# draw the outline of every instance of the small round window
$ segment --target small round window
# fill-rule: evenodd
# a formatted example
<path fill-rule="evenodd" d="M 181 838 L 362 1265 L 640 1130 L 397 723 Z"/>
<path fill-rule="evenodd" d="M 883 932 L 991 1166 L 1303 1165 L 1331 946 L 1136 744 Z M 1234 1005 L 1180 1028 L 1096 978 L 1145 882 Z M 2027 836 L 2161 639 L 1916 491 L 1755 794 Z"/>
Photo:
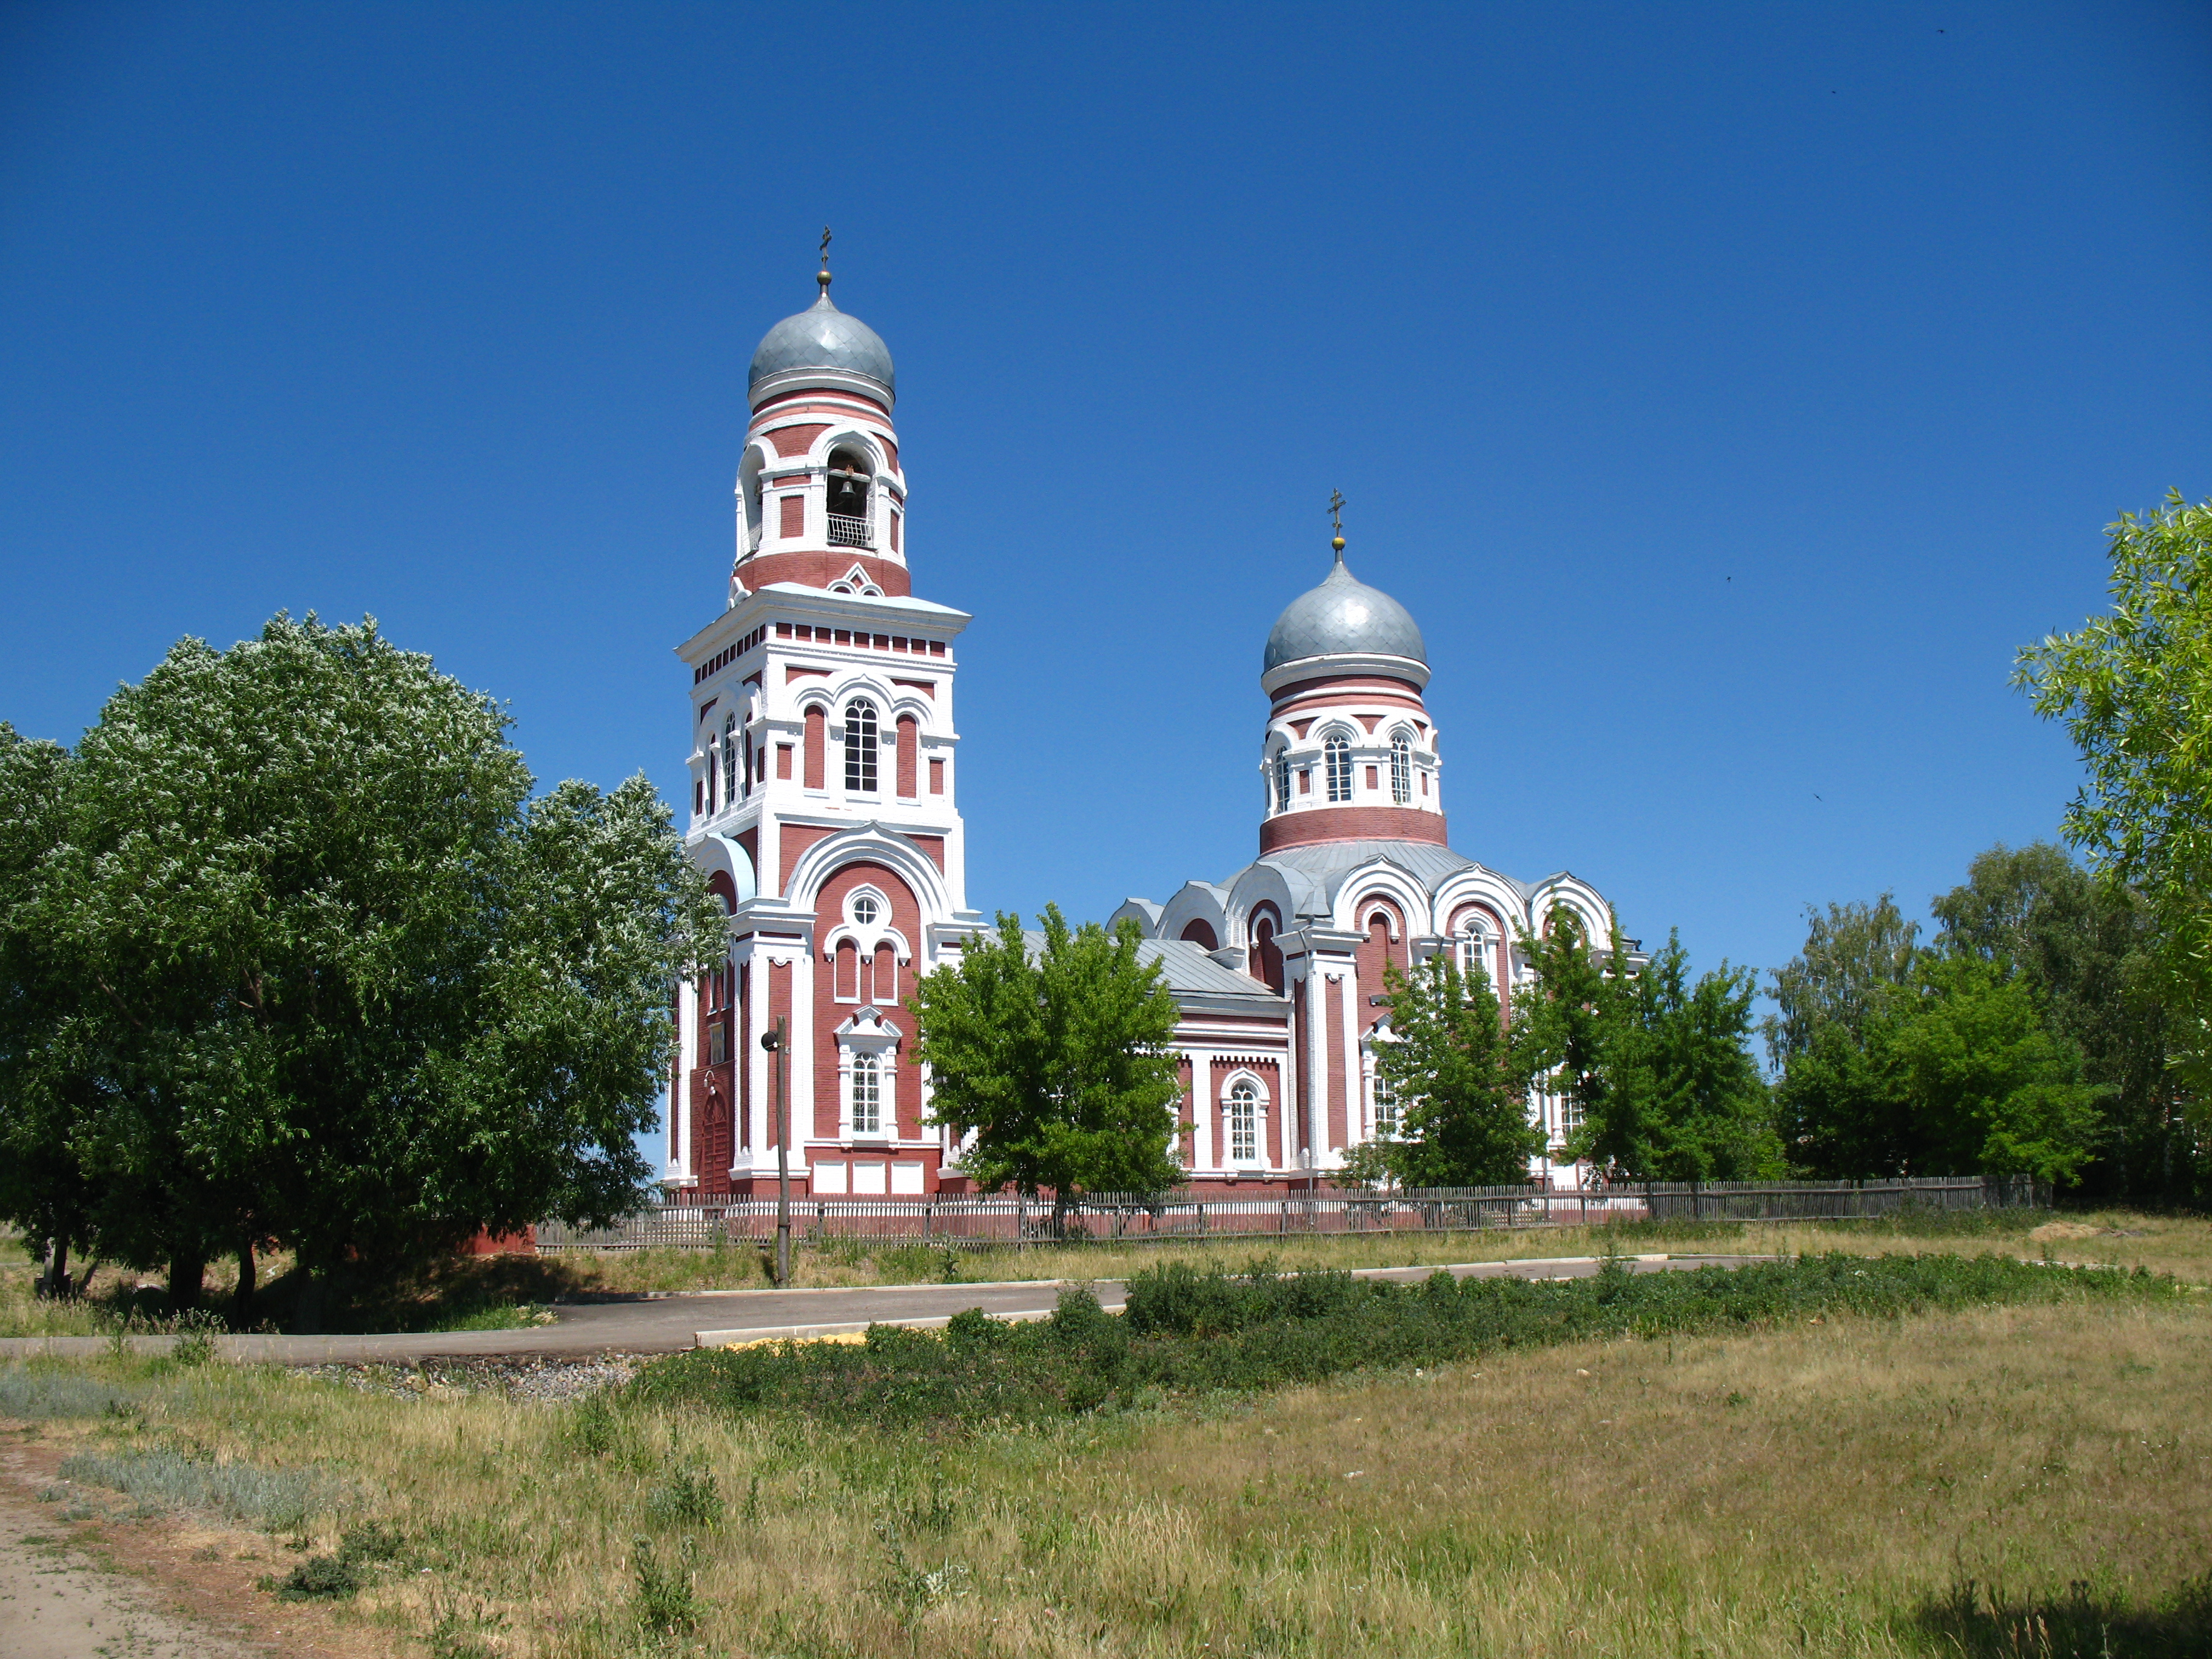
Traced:
<path fill-rule="evenodd" d="M 879 912 L 878 902 L 872 896 L 863 895 L 855 898 L 852 907 L 852 916 L 856 924 L 862 927 L 872 926 L 877 921 Z"/>

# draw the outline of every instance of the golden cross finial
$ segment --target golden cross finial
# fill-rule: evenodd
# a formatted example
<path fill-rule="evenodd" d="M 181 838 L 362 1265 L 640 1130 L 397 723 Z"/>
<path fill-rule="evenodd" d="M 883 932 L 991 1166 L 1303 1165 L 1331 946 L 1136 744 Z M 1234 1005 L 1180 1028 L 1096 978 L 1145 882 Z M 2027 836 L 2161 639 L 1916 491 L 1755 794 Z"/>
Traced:
<path fill-rule="evenodd" d="M 817 280 L 825 295 L 832 279 L 829 266 L 829 252 L 832 236 L 830 228 L 825 225 L 821 237 L 820 253 L 822 267 L 817 273 Z"/>
<path fill-rule="evenodd" d="M 1341 531 L 1341 509 L 1345 502 L 1340 491 L 1333 489 L 1329 505 L 1332 520 L 1333 536 L 1332 545 L 1334 550 L 1340 555 L 1346 544 Z"/>

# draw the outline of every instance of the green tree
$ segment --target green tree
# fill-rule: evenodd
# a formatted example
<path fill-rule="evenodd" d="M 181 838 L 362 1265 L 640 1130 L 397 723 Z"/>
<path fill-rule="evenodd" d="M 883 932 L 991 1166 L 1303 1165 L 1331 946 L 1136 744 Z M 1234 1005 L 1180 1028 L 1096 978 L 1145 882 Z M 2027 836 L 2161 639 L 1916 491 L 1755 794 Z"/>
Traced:
<path fill-rule="evenodd" d="M 1505 1184 L 1526 1180 L 1528 1158 L 1543 1147 L 1543 1134 L 1528 1121 L 1528 1078 L 1514 1051 L 1487 975 L 1479 963 L 1462 975 L 1449 951 L 1437 951 L 1407 975 L 1387 963 L 1383 980 L 1389 1010 L 1387 1040 L 1376 1043 L 1376 1069 L 1402 1103 L 1402 1125 L 1397 1139 L 1367 1142 L 1351 1154 L 1346 1172 L 1355 1180 L 1389 1179 L 1408 1188 Z"/>
<path fill-rule="evenodd" d="M 917 1023 L 917 1058 L 930 1067 L 933 1120 L 974 1139 L 961 1152 L 962 1167 L 982 1190 L 1012 1186 L 1026 1196 L 1048 1188 L 1062 1200 L 1074 1192 L 1158 1192 L 1179 1183 L 1183 1172 L 1172 1151 L 1178 1130 L 1179 1057 L 1171 1045 L 1179 1012 L 1157 964 L 1140 962 L 1140 933 L 1126 918 L 1111 934 L 1095 922 L 1072 930 L 1056 906 L 1048 906 L 1034 945 L 1012 915 L 999 915 L 997 937 L 980 936 L 952 963 L 923 976 L 909 1005 Z"/>
<path fill-rule="evenodd" d="M 2072 1179 L 2094 1154 L 2100 1087 L 2084 1080 L 2080 1049 L 2050 1022 L 2046 999 L 2007 958 L 1987 958 L 1965 947 L 1966 905 L 1955 947 L 1923 951 L 1911 944 L 1913 931 L 1886 896 L 1874 905 L 1830 906 L 1826 916 L 1812 913 L 1807 952 L 1778 976 L 1793 996 L 1767 1031 L 1786 1069 L 1776 1091 L 1786 1153 L 1805 1174 L 1840 1180 L 1901 1175 L 2030 1174 L 2051 1181 Z"/>
<path fill-rule="evenodd" d="M 2191 506 L 2176 491 L 2160 510 L 2123 516 L 2108 528 L 2112 611 L 2072 633 L 2051 635 L 2019 653 L 2015 678 L 2043 718 L 2064 720 L 2082 757 L 2088 776 L 2063 817 L 2063 833 L 2111 886 L 2134 890 L 2155 921 L 2173 1062 L 2184 1074 L 2192 1109 L 2206 1099 L 2212 1078 L 2212 500 Z"/>
<path fill-rule="evenodd" d="M 325 1281 L 397 1271 L 485 1228 L 505 1231 L 546 1217 L 603 1223 L 635 1205 L 650 1173 L 632 1138 L 648 1126 L 672 1049 L 668 981 L 722 951 L 725 921 L 642 777 L 607 793 L 572 781 L 537 799 L 500 709 L 365 626 L 333 629 L 280 617 L 228 653 L 183 641 L 142 684 L 118 691 L 59 777 L 59 832 L 17 917 L 69 984 L 51 1033 L 82 1100 L 68 1137 L 79 1168 L 110 1195 L 98 1223 L 103 1248 L 133 1261 L 169 1263 L 173 1300 L 190 1305 L 210 1255 L 281 1240 L 311 1275 L 302 1316 L 312 1323 Z"/>
<path fill-rule="evenodd" d="M 1802 954 L 1771 976 L 1770 992 L 1779 1010 L 1761 1022 L 1771 1064 L 1781 1069 L 1812 1048 L 1823 1028 L 1836 1024 L 1855 1037 L 1867 1016 L 1887 991 L 1907 981 L 1917 957 L 1918 926 L 1902 916 L 1891 893 L 1885 892 L 1874 902 L 1829 903 L 1825 915 L 1808 906 L 1808 939 Z"/>
<path fill-rule="evenodd" d="M 2202 1191 L 2202 1152 L 2184 1111 L 2180 1079 L 2168 1062 L 2157 923 L 2134 890 L 2096 879 L 2057 846 L 2039 842 L 2015 849 L 1999 844 L 1974 858 L 1966 883 L 1934 899 L 1938 951 L 1984 963 L 2023 981 L 2035 996 L 2052 1031 L 2071 1041 L 2082 1054 L 2084 1080 L 2102 1089 L 2093 1162 L 2079 1170 L 2080 1191 L 2123 1200 L 2155 1194 L 2169 1201 L 2188 1200 Z"/>
<path fill-rule="evenodd" d="M 2092 1155 L 2100 1088 L 2081 1082 L 2080 1053 L 2068 1039 L 2049 1029 L 2040 1001 L 2027 983 L 1994 964 L 1930 955 L 1917 969 L 1912 995 L 1897 998 L 1886 1047 L 1907 1107 L 1915 1174 L 2032 1175 L 2046 1181 L 2068 1181 Z"/>
<path fill-rule="evenodd" d="M 1747 1048 L 1753 976 L 1724 964 L 1690 982 L 1687 957 L 1676 934 L 1650 960 L 1640 963 L 1615 925 L 1603 948 L 1593 948 L 1580 919 L 1563 906 L 1554 910 L 1542 935 L 1521 940 L 1533 977 L 1516 998 L 1514 1024 L 1520 1063 L 1550 1091 L 1565 1097 L 1573 1129 L 1564 1150 L 1643 1179 L 1744 1179 L 1772 1171 L 1779 1163 L 1767 1091 Z"/>
<path fill-rule="evenodd" d="M 1771 1095 L 1749 1049 L 1756 971 L 1723 965 L 1690 981 L 1687 955 L 1672 931 L 1667 944 L 1624 983 L 1609 1005 L 1614 1022 L 1603 1043 L 1605 1087 L 1570 1145 L 1574 1154 L 1655 1180 L 1745 1180 L 1779 1174 L 1786 1165 L 1773 1124 Z"/>
<path fill-rule="evenodd" d="M 34 899 L 40 867 L 60 842 L 64 784 L 71 757 L 58 744 L 23 738 L 9 723 L 0 721 L 0 1215 L 16 1222 L 49 1264 L 41 1285 L 50 1294 L 67 1291 L 70 1252 L 93 1244 L 101 1190 L 85 1170 L 72 1144 L 77 1124 L 91 1103 L 86 1080 L 68 1052 L 64 1032 L 72 993 L 71 980 L 37 925 Z"/>
<path fill-rule="evenodd" d="M 1632 994 L 1626 982 L 1611 970 L 1613 963 L 1627 960 L 1628 946 L 1614 927 L 1606 951 L 1594 951 L 1579 915 L 1565 906 L 1554 907 L 1540 934 L 1521 934 L 1518 943 L 1531 976 L 1514 994 L 1512 1024 L 1517 1056 L 1530 1078 L 1566 1102 L 1568 1121 L 1586 1123 L 1606 1117 L 1610 1103 L 1607 1054 L 1613 1036 L 1628 1023 L 1626 1004 Z"/>

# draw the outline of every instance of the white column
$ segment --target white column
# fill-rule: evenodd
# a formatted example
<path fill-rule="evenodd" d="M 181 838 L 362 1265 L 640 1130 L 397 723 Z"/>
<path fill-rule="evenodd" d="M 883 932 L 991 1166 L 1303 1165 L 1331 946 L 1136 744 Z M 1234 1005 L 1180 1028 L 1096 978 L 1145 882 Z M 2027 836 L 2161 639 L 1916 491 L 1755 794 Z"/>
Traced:
<path fill-rule="evenodd" d="M 815 1134 L 814 1063 L 817 1034 L 814 1029 L 816 954 L 811 942 L 793 954 L 792 978 L 791 1054 L 787 1082 L 792 1127 L 793 1159 L 794 1172 L 805 1163 L 800 1151 Z"/>
<path fill-rule="evenodd" d="M 1328 1082 L 1325 977 L 1316 959 L 1310 957 L 1306 981 L 1309 1028 L 1307 1055 L 1309 1081 L 1306 1095 L 1306 1118 L 1308 1148 L 1316 1165 L 1320 1158 L 1325 1136 Z"/>
<path fill-rule="evenodd" d="M 774 1085 L 766 1066 L 772 1057 L 760 1047 L 759 1036 L 767 1028 L 767 960 L 757 949 L 749 945 L 742 948 L 746 985 L 744 1030 L 750 1033 L 743 1061 L 747 1105 L 745 1146 L 749 1164 L 755 1171 L 759 1168 L 771 1107 L 765 1095 Z"/>
<path fill-rule="evenodd" d="M 1189 1054 L 1191 1071 L 1191 1096 L 1194 1127 L 1191 1166 L 1194 1171 L 1215 1167 L 1211 1125 L 1212 1091 L 1211 1053 L 1195 1050 Z"/>
<path fill-rule="evenodd" d="M 1358 987 L 1356 971 L 1347 970 L 1339 980 L 1343 1025 L 1344 1070 L 1347 1084 L 1346 1146 L 1330 1149 L 1332 1168 L 1341 1164 L 1340 1152 L 1361 1138 L 1361 1123 L 1364 1096 L 1358 1039 Z"/>
<path fill-rule="evenodd" d="M 696 985 L 685 981 L 679 985 L 678 1015 L 678 1062 L 671 1089 L 671 1110 L 676 1130 L 675 1159 L 672 1171 L 687 1182 L 696 1178 L 693 1163 L 690 1077 L 697 1036 Z"/>

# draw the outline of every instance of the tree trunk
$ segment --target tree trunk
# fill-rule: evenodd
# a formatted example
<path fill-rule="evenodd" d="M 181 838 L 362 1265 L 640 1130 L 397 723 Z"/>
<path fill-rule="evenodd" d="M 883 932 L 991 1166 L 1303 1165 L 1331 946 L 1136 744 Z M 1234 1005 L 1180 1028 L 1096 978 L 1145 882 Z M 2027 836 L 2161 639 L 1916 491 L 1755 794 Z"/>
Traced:
<path fill-rule="evenodd" d="M 40 1281 L 40 1295 L 50 1298 L 58 1298 L 67 1296 L 69 1290 L 67 1265 L 68 1260 L 68 1239 L 64 1234 L 52 1239 L 46 1273 Z"/>
<path fill-rule="evenodd" d="M 240 1330 L 251 1329 L 254 1299 L 257 1288 L 257 1273 L 253 1243 L 250 1237 L 242 1242 L 238 1251 L 239 1270 L 233 1310 L 233 1323 Z"/>
<path fill-rule="evenodd" d="M 180 1313 L 198 1307 L 202 1298 L 205 1267 L 204 1248 L 195 1246 L 188 1249 L 180 1249 L 172 1255 L 168 1277 L 168 1297 L 172 1313 Z"/>
<path fill-rule="evenodd" d="M 320 1334 L 325 1287 L 323 1275 L 303 1262 L 299 1268 L 304 1282 L 296 1306 L 293 1328 L 295 1334 Z"/>

